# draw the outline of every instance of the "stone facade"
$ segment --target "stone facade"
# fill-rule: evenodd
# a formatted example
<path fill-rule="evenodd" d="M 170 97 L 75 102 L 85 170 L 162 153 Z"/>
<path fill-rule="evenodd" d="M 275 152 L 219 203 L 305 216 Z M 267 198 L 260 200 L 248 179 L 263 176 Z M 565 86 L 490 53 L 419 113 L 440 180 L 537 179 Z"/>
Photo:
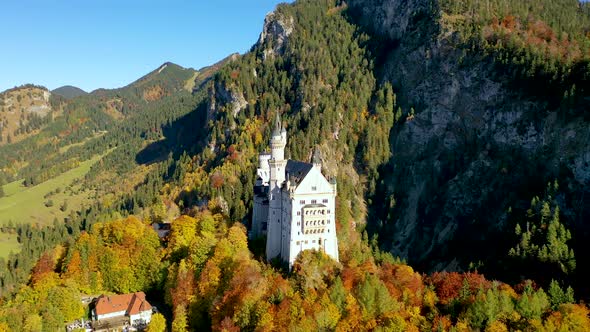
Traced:
<path fill-rule="evenodd" d="M 309 163 L 284 159 L 284 150 L 287 143 L 287 132 L 278 118 L 270 141 L 271 153 L 262 152 L 259 156 L 259 167 L 257 173 L 257 178 L 254 188 L 254 202 L 251 237 L 255 238 L 266 235 L 266 256 L 268 260 L 279 257 L 291 267 L 301 251 L 309 249 L 321 250 L 338 261 L 338 247 L 335 223 L 335 202 L 337 189 L 335 181 L 328 181 L 321 172 L 321 159 L 318 153 L 314 153 L 313 163 Z"/>

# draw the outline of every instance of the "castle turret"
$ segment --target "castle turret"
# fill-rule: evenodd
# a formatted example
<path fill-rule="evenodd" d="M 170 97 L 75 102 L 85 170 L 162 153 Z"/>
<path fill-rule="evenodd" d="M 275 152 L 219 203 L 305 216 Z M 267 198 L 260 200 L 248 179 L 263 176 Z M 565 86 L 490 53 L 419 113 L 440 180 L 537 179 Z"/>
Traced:
<path fill-rule="evenodd" d="M 269 189 L 268 199 L 269 203 L 268 224 L 266 254 L 269 260 L 280 255 L 282 244 L 282 202 L 281 189 L 286 179 L 286 169 L 287 161 L 284 157 L 284 152 L 287 142 L 287 131 L 282 126 L 279 114 L 277 113 L 274 129 L 270 140 L 271 150 L 271 157 L 268 162 L 270 170 Z"/>
<path fill-rule="evenodd" d="M 284 159 L 284 150 L 286 146 L 287 140 L 287 133 L 285 128 L 283 128 L 281 122 L 279 114 L 277 114 L 275 122 L 275 127 L 273 131 L 270 143 L 271 147 L 271 151 L 272 159 L 279 161 Z"/>
<path fill-rule="evenodd" d="M 271 154 L 266 152 L 262 152 L 264 153 L 260 153 L 258 158 L 259 164 L 257 172 L 257 174 L 260 179 L 261 184 L 265 185 L 269 185 L 270 175 L 270 170 L 269 161 L 271 158 Z"/>

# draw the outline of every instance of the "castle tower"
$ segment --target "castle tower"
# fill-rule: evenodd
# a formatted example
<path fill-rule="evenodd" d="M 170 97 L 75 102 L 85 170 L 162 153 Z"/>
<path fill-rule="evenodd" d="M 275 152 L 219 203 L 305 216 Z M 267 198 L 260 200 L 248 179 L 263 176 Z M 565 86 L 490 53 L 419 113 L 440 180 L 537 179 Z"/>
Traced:
<path fill-rule="evenodd" d="M 270 170 L 269 187 L 268 199 L 269 205 L 267 229 L 266 255 L 268 260 L 280 255 L 283 241 L 287 241 L 282 231 L 282 213 L 283 215 L 281 188 L 285 180 L 286 175 L 285 170 L 287 162 L 284 157 L 284 152 L 287 142 L 287 134 L 286 130 L 282 125 L 279 114 L 277 113 L 274 129 L 270 140 L 271 152 L 271 157 L 268 162 Z"/>

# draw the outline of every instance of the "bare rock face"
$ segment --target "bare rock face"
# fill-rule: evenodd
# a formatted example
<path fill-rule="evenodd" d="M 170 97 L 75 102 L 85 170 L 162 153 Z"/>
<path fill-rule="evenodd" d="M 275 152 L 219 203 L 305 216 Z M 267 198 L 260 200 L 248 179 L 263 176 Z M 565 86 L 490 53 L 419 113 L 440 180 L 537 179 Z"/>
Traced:
<path fill-rule="evenodd" d="M 382 80 L 390 81 L 397 91 L 398 101 L 405 111 L 415 107 L 416 115 L 393 129 L 390 141 L 392 148 L 391 173 L 382 174 L 384 186 L 382 195 L 395 197 L 396 207 L 380 231 L 379 237 L 391 251 L 427 269 L 461 267 L 454 258 L 468 256 L 469 245 L 488 246 L 489 250 L 505 250 L 493 242 L 494 235 L 506 227 L 507 209 L 514 204 L 526 205 L 532 191 L 544 188 L 547 180 L 558 179 L 567 192 L 580 205 L 565 207 L 564 212 L 575 226 L 583 227 L 584 211 L 590 207 L 590 202 L 584 195 L 590 188 L 590 124 L 582 117 L 569 117 L 547 108 L 546 103 L 519 90 L 508 78 L 496 75 L 492 61 L 482 57 L 465 63 L 463 51 L 456 47 L 454 32 L 445 30 L 437 21 L 436 3 L 429 0 L 351 0 L 349 4 L 354 18 L 372 34 L 378 35 L 389 44 L 381 66 Z"/>
<path fill-rule="evenodd" d="M 273 58 L 276 55 L 282 55 L 288 42 L 289 35 L 293 32 L 294 26 L 294 21 L 293 17 L 287 17 L 275 11 L 268 14 L 265 18 L 263 30 L 259 37 L 258 46 L 262 46 L 264 48 L 263 59 Z"/>
<path fill-rule="evenodd" d="M 39 127 L 31 128 L 30 124 L 33 118 L 43 119 L 49 116 L 51 118 L 57 115 L 59 110 L 53 110 L 50 100 L 52 94 L 44 87 L 31 85 L 29 84 L 0 92 L 0 145 L 7 144 L 9 136 L 12 142 L 17 142 L 32 134 Z"/>
<path fill-rule="evenodd" d="M 218 101 L 223 105 L 227 105 L 231 111 L 232 116 L 235 118 L 241 110 L 245 108 L 248 104 L 243 94 L 238 92 L 237 92 L 235 88 L 226 86 L 216 82 L 216 96 Z"/>
<path fill-rule="evenodd" d="M 217 115 L 220 109 L 224 107 L 229 111 L 234 119 L 238 116 L 239 112 L 243 110 L 248 104 L 243 94 L 243 93 L 237 91 L 235 87 L 229 87 L 222 83 L 216 80 L 214 84 L 211 85 L 208 91 L 207 112 L 206 122 L 213 120 Z M 216 152 L 218 149 L 217 142 L 211 137 L 207 138 L 208 146 L 211 152 Z M 225 128 L 226 131 L 235 130 L 235 123 L 233 123 L 231 127 Z"/>
<path fill-rule="evenodd" d="M 239 112 L 245 108 L 248 104 L 243 94 L 237 91 L 235 87 L 229 87 L 222 83 L 216 81 L 212 88 L 209 91 L 208 116 L 207 121 L 213 118 L 217 110 L 217 106 L 224 106 L 228 108 L 235 119 Z"/>

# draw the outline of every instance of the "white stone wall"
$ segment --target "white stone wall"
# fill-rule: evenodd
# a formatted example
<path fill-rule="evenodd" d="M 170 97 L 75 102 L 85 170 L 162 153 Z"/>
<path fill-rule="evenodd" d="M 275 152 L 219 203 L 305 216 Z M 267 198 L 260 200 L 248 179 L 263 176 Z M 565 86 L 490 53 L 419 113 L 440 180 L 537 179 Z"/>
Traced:
<path fill-rule="evenodd" d="M 126 313 L 126 311 L 124 310 L 122 311 L 116 312 L 100 315 L 96 315 L 96 319 L 98 320 L 111 318 L 124 316 Z"/>
<path fill-rule="evenodd" d="M 311 249 L 322 250 L 334 259 L 339 260 L 335 221 L 335 196 L 331 193 L 318 193 L 316 194 L 296 194 L 293 199 L 292 214 L 294 219 L 291 222 L 290 254 L 288 260 L 290 268 L 301 251 Z M 324 205 L 327 212 L 325 216 L 326 224 L 324 233 L 304 234 L 304 207 L 311 204 L 312 200 Z"/>
<path fill-rule="evenodd" d="M 148 324 L 151 320 L 152 312 L 151 310 L 148 310 L 140 312 L 138 314 L 134 315 L 130 315 L 130 323 L 133 327 L 136 323 L 143 323 Z"/>
<path fill-rule="evenodd" d="M 282 193 L 282 204 L 281 208 L 282 216 L 282 220 L 281 245 L 281 256 L 284 261 L 289 261 L 285 258 L 289 257 L 290 249 L 290 234 L 292 214 L 292 202 L 290 196 L 288 192 L 283 190 Z"/>
<path fill-rule="evenodd" d="M 290 220 L 290 248 L 288 258 L 290 268 L 301 251 L 311 249 L 322 250 L 334 259 L 339 261 L 335 219 L 335 206 L 336 190 L 325 178 L 317 168 L 313 168 L 299 185 L 293 194 L 291 210 L 292 220 Z M 326 211 L 326 215 L 320 219 L 326 220 L 325 233 L 304 234 L 304 208 L 311 205 L 316 206 L 325 206 L 321 208 Z"/>
<path fill-rule="evenodd" d="M 270 169 L 269 192 L 269 204 L 267 228 L 267 235 L 266 252 L 267 260 L 270 260 L 280 255 L 281 255 L 282 241 L 282 194 L 281 187 L 285 180 L 285 168 L 288 160 L 279 160 L 271 159 L 269 163 Z"/>

